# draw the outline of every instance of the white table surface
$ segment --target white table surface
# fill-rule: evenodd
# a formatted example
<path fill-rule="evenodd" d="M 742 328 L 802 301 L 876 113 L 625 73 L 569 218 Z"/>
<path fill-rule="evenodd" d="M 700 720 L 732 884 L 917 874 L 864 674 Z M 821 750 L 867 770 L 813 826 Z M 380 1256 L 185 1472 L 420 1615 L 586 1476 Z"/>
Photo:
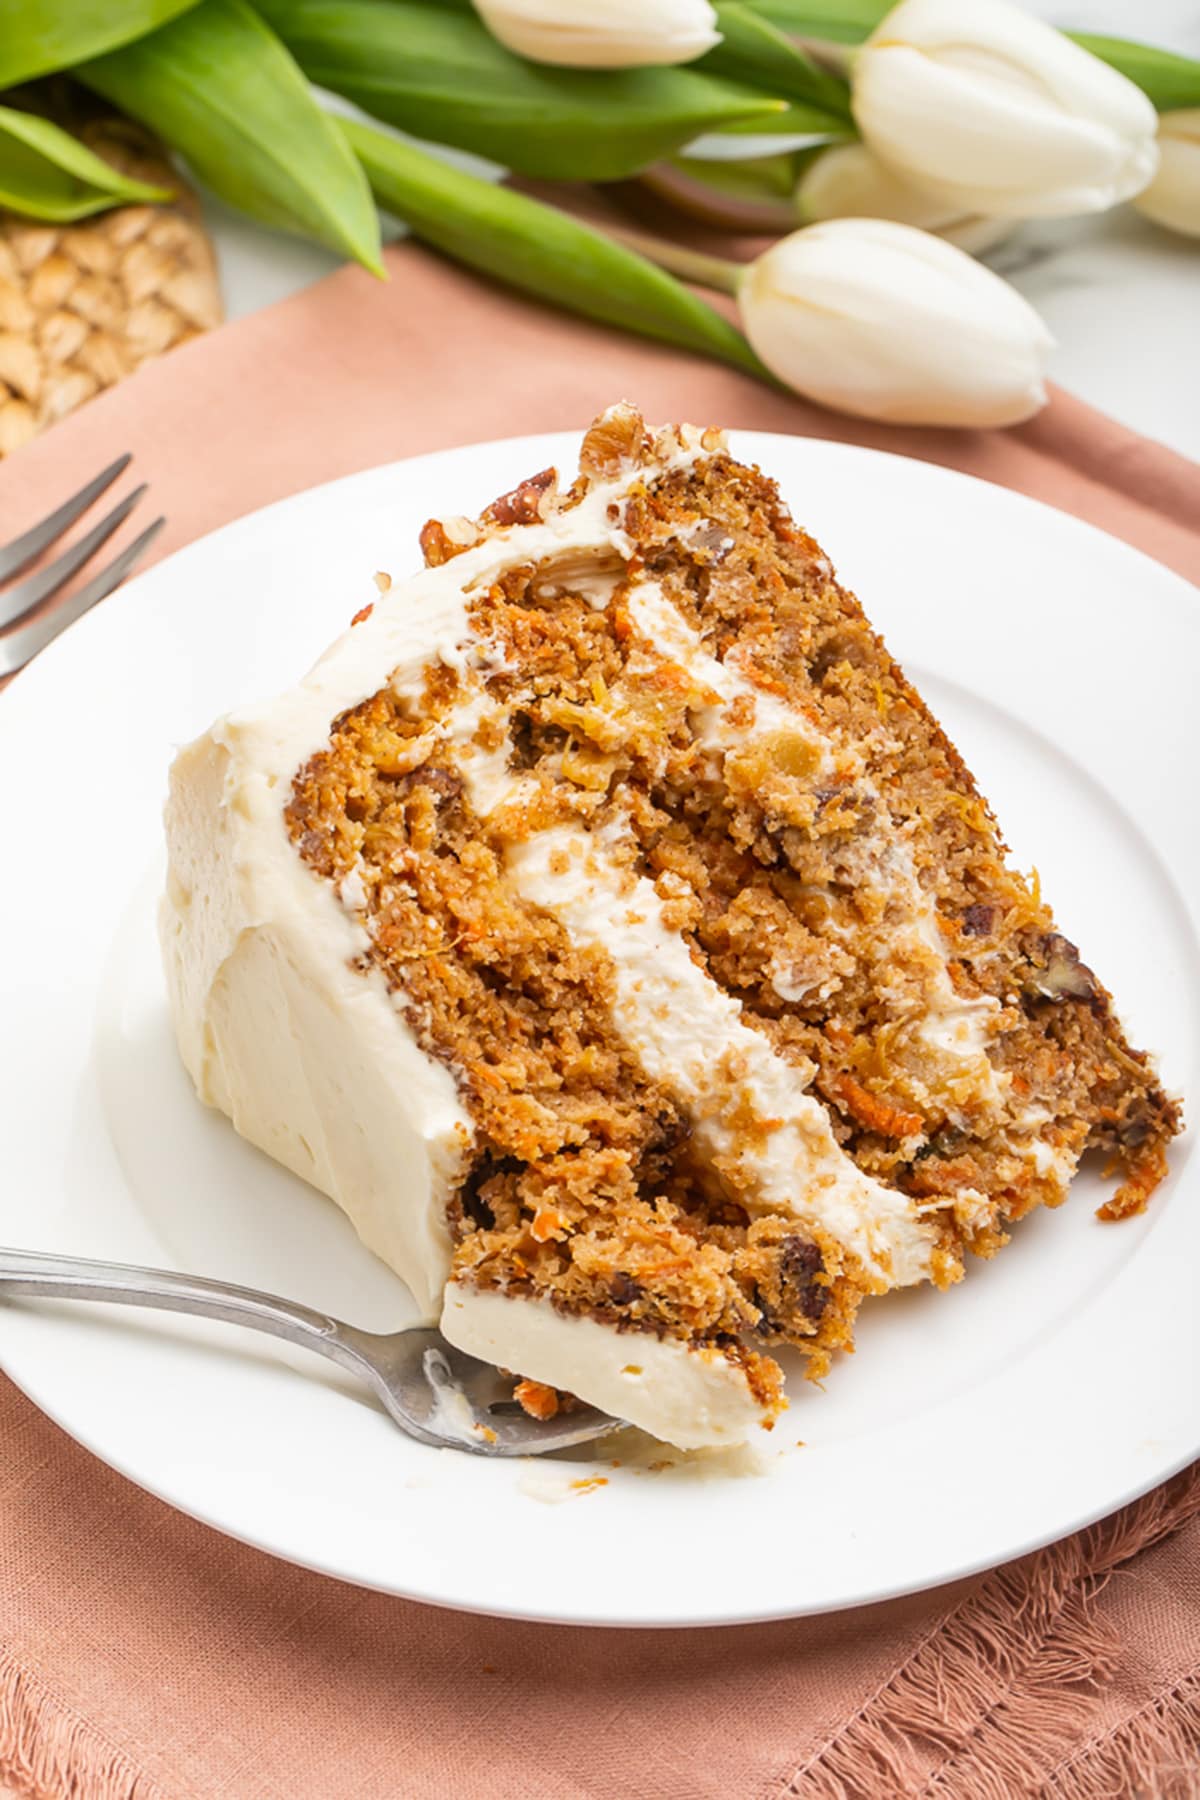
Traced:
<path fill-rule="evenodd" d="M 1130 426 L 1200 460 L 1200 239 L 1184 239 L 1154 226 L 1127 206 L 1095 218 L 1045 221 L 1023 226 L 987 259 L 1037 307 L 1057 341 L 1050 371 L 1052 379 Z M 218 250 L 227 316 L 235 319 L 300 289 L 338 266 L 336 257 L 316 247 L 263 229 L 209 200 L 205 213 Z M 1026 0 L 1030 8 L 1066 27 L 1137 37 L 1200 58 L 1200 0 L 1086 0 Z"/>

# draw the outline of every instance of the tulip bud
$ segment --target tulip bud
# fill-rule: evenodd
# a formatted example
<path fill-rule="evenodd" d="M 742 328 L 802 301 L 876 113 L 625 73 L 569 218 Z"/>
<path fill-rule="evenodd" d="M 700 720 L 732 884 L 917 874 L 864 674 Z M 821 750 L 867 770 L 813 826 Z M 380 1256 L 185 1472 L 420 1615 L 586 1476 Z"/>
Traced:
<path fill-rule="evenodd" d="M 1027 418 L 1045 403 L 1044 365 L 1053 341 L 1038 315 L 1014 289 L 958 248 L 906 225 L 881 220 L 837 219 L 810 226 L 783 239 L 750 265 L 737 293 L 742 322 L 751 345 L 768 369 L 792 388 L 836 410 L 895 423 L 978 427 L 1008 425 Z"/>
<path fill-rule="evenodd" d="M 1200 236 L 1200 108 L 1174 110 L 1162 115 L 1159 122 L 1160 165 L 1156 176 L 1134 201 L 1135 207 L 1156 222 L 1184 235 Z"/>
<path fill-rule="evenodd" d="M 476 8 L 488 30 L 509 49 L 536 62 L 587 68 L 610 69 L 691 62 L 721 42 L 710 0 L 555 0 L 475 0 Z"/>
<path fill-rule="evenodd" d="M 1102 210 L 1141 191 L 1157 167 L 1156 111 L 1136 85 L 1045 23 L 1000 0 L 901 0 L 860 49 L 852 68 L 852 108 L 864 140 L 900 173 L 964 212 L 1014 218 L 1047 217 Z"/>
<path fill-rule="evenodd" d="M 860 142 L 837 146 L 819 153 L 803 172 L 795 193 L 795 206 L 799 221 L 812 222 L 841 217 L 861 217 L 896 221 L 931 232 L 975 255 L 1001 242 L 1015 227 L 1016 221 L 965 214 L 951 202 L 931 196 L 928 191 L 912 184 Z"/>

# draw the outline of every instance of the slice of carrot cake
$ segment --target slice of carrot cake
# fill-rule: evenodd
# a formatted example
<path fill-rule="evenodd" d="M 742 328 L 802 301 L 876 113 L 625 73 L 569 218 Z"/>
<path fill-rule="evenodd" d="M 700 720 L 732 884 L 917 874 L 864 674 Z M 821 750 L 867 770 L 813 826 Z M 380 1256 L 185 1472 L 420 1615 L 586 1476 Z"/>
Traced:
<path fill-rule="evenodd" d="M 990 1257 L 1031 1207 L 1061 1203 L 1083 1150 L 1099 1146 L 1121 1179 L 1103 1215 L 1138 1211 L 1161 1178 L 1179 1110 L 1122 1032 L 1106 991 L 1019 872 L 962 760 L 767 476 L 734 460 L 717 430 L 648 429 L 622 404 L 591 426 L 572 485 L 545 469 L 471 519 L 432 520 L 420 534 L 427 569 L 379 593 L 297 689 L 220 722 L 176 759 L 166 818 L 171 861 L 162 932 L 179 1045 L 199 1092 L 253 1142 L 334 1198 L 454 1343 L 523 1377 L 573 1393 L 684 1447 L 739 1440 L 782 1405 L 774 1344 L 798 1347 L 818 1375 L 850 1340 L 859 1302 L 896 1286 L 957 1281 L 968 1253 Z"/>

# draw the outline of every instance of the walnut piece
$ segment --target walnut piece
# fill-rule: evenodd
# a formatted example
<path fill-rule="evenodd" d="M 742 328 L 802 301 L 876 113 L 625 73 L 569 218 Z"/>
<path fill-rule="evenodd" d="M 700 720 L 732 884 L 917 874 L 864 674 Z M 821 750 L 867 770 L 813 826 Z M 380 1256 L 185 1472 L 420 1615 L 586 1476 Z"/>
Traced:
<path fill-rule="evenodd" d="M 426 521 L 419 534 L 419 544 L 427 567 L 438 567 L 472 546 L 479 540 L 480 534 L 477 528 L 471 521 L 458 517 L 442 521 L 434 518 Z"/>
<path fill-rule="evenodd" d="M 611 407 L 594 422 L 584 437 L 580 458 L 580 472 L 590 480 L 611 479 L 620 474 L 623 468 L 638 460 L 646 443 L 646 429 L 642 415 L 630 403 L 622 401 Z"/>

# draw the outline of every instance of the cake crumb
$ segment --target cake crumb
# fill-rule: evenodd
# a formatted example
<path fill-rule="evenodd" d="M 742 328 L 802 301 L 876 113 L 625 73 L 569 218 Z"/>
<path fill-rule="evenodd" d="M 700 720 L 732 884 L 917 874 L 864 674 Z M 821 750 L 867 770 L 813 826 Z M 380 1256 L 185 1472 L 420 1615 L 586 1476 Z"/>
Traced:
<path fill-rule="evenodd" d="M 559 1410 L 559 1396 L 555 1389 L 542 1383 L 527 1379 L 518 1382 L 514 1389 L 514 1398 L 528 1415 L 536 1419 L 545 1421 L 554 1418 Z"/>

